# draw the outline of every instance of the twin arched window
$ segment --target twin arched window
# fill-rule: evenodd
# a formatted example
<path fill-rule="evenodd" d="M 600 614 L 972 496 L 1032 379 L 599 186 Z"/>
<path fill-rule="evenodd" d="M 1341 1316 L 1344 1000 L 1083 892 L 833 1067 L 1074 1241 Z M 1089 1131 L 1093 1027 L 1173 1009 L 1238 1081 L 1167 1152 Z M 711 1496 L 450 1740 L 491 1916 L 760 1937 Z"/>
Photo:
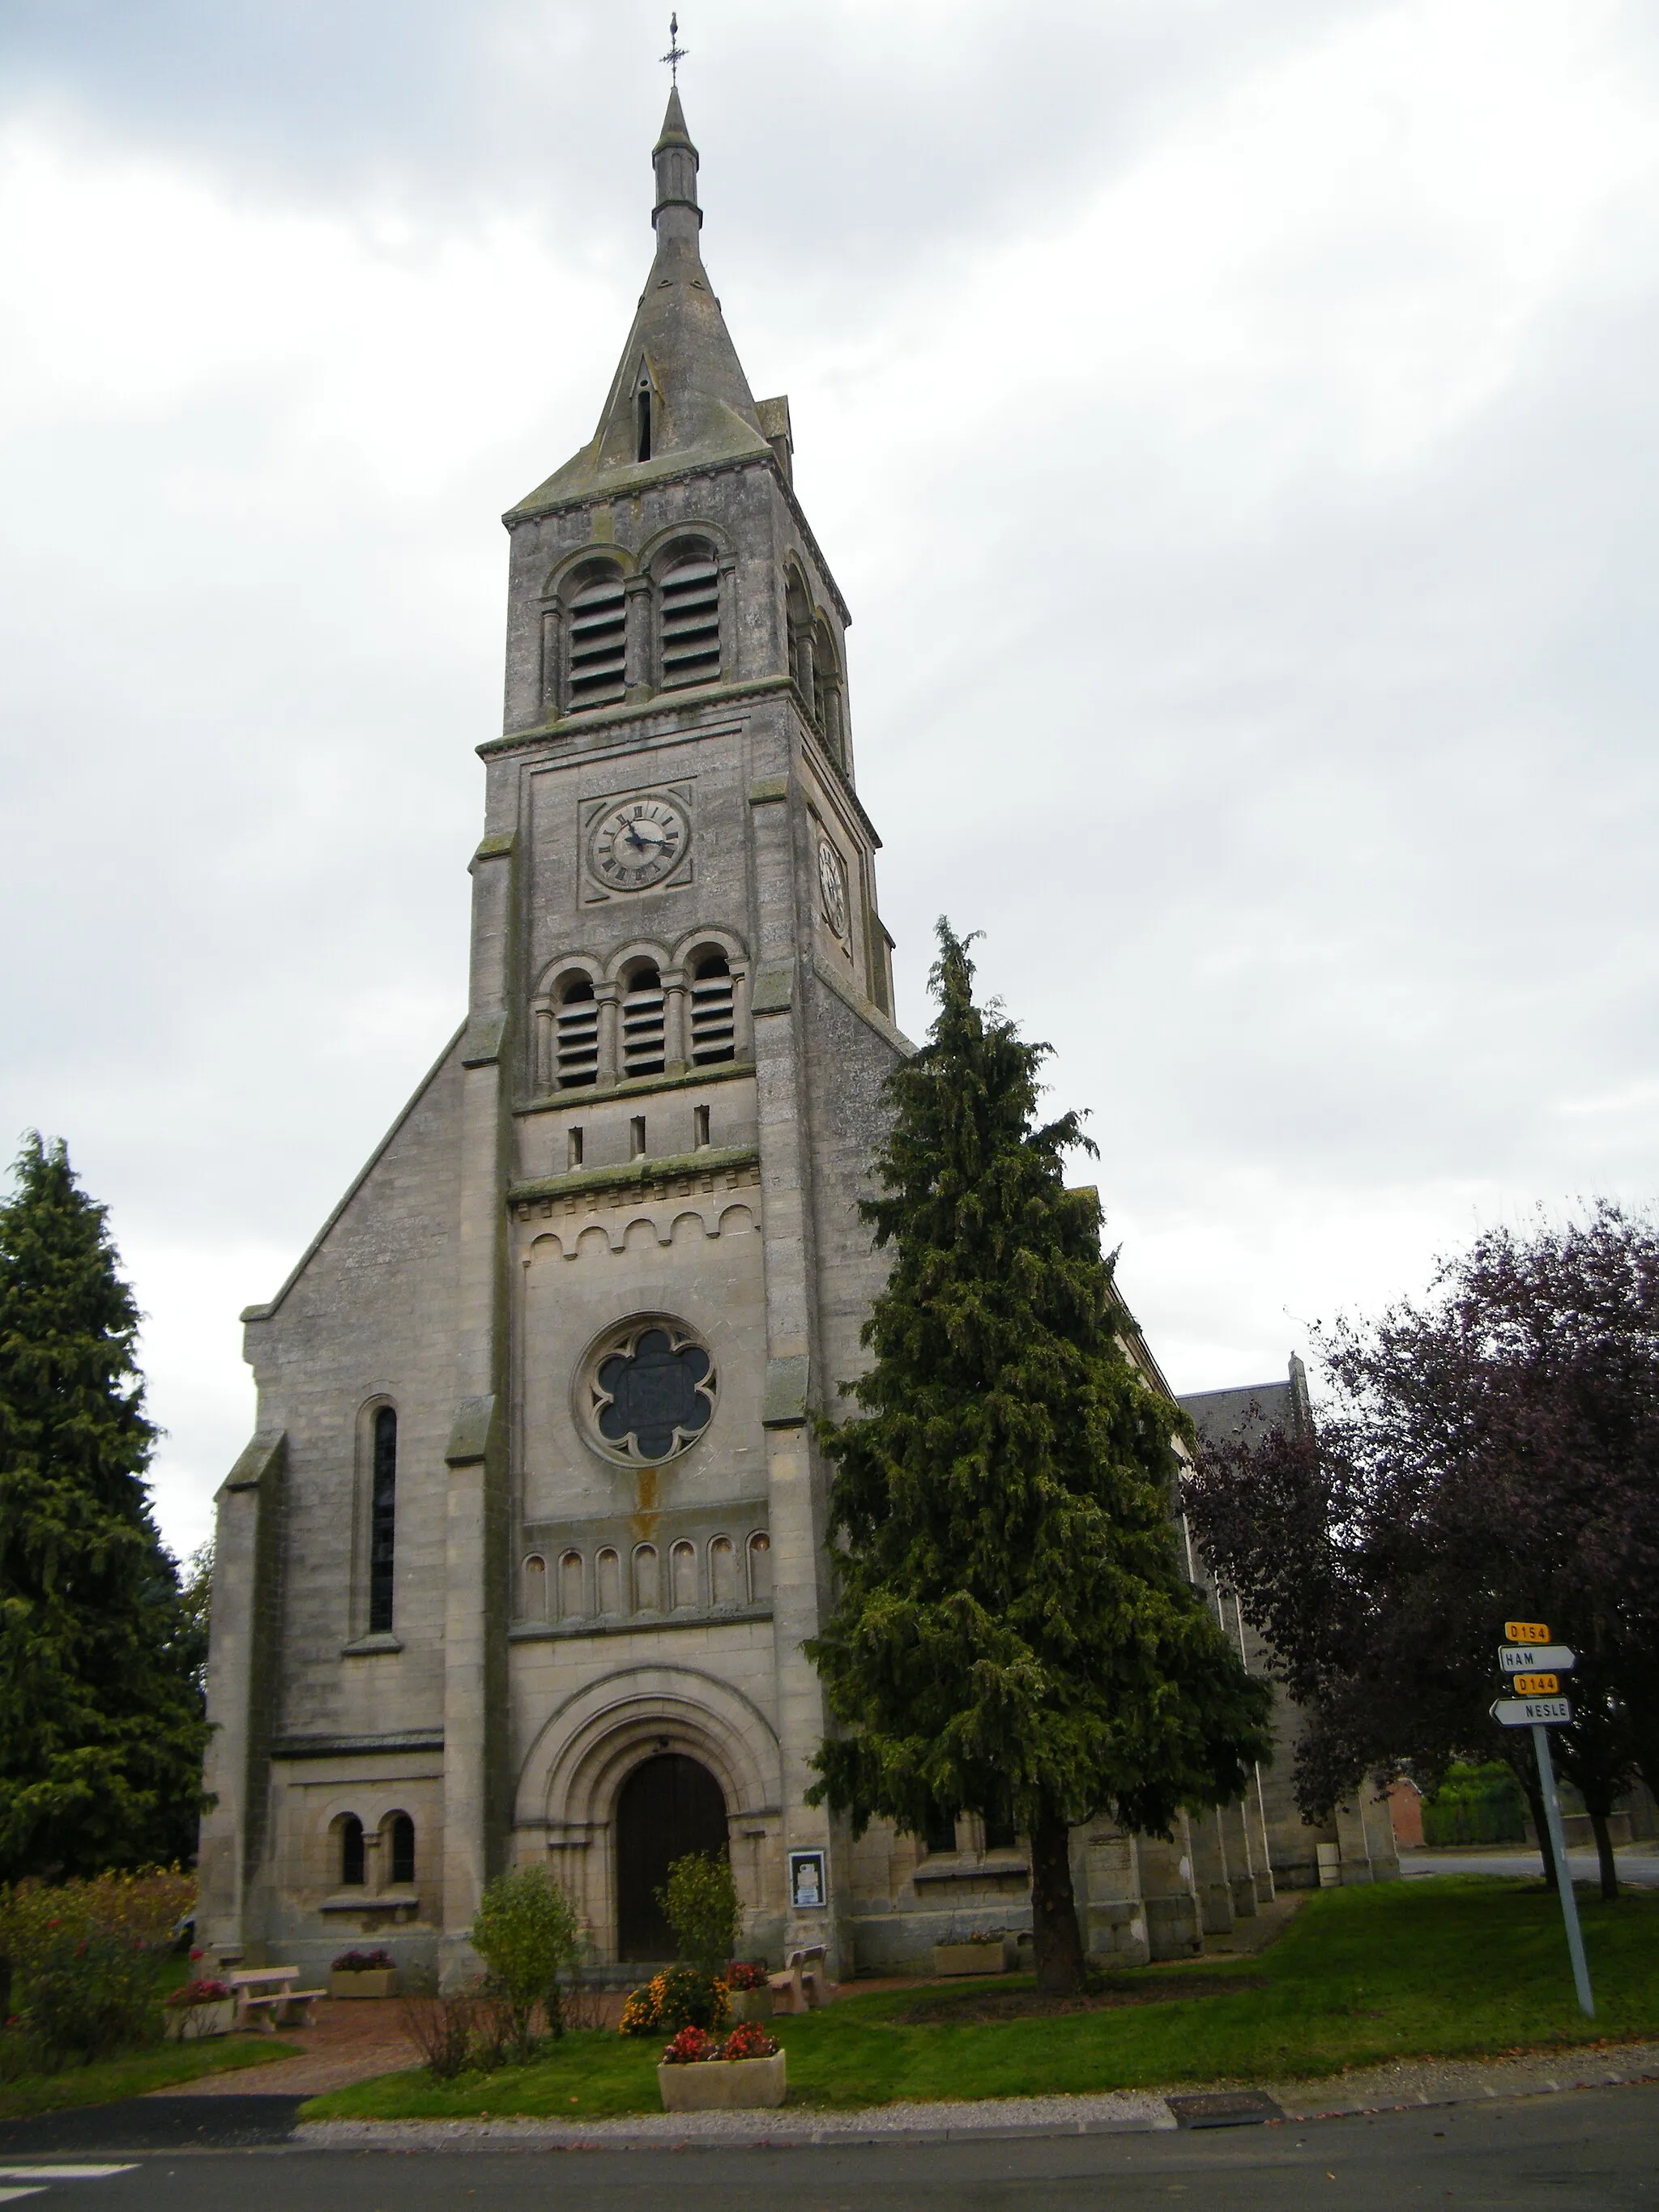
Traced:
<path fill-rule="evenodd" d="M 412 1818 L 402 1812 L 394 1814 L 382 1832 L 388 1853 L 386 1876 L 392 1886 L 412 1886 L 416 1879 L 416 1833 Z M 368 1875 L 368 1841 L 362 1820 L 354 1814 L 346 1814 L 338 1824 L 339 1855 L 339 1882 L 341 1888 L 366 1887 Z"/>
<path fill-rule="evenodd" d="M 646 579 L 647 592 L 631 591 L 616 564 L 588 565 L 559 591 L 563 619 L 562 669 L 555 649 L 545 678 L 550 712 L 574 713 L 623 701 L 632 684 L 663 691 L 718 681 L 722 675 L 720 564 L 713 546 L 696 539 L 674 547 Z M 630 602 L 640 609 L 637 629 L 630 623 Z"/>

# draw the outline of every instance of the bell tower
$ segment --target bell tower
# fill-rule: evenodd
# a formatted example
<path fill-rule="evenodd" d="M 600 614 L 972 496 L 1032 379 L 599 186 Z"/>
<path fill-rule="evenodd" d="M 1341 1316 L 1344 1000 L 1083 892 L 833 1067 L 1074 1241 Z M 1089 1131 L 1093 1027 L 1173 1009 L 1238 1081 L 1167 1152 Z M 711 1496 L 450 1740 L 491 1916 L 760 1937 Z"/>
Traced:
<path fill-rule="evenodd" d="M 702 258 L 697 155 L 675 89 L 653 154 L 655 255 L 592 439 L 504 517 L 511 542 L 504 732 L 486 744 L 486 831 L 475 855 L 471 1008 L 462 1048 L 458 1419 L 447 1462 L 444 1745 L 446 1948 L 459 1947 L 482 1881 L 506 1859 L 542 1856 L 581 1899 L 601 1952 L 614 1957 L 641 1910 L 622 1890 L 642 1846 L 617 1832 L 624 1782 L 648 1759 L 690 1762 L 718 1784 L 752 1946 L 840 1940 L 846 1883 L 833 1823 L 802 1802 L 824 1721 L 815 1675 L 800 1652 L 824 1605 L 823 1480 L 807 1424 L 860 1365 L 859 1330 L 880 1272 L 855 1209 L 878 1127 L 880 1083 L 907 1047 L 891 1024 L 890 945 L 875 903 L 875 833 L 856 795 L 844 668 L 848 610 L 793 493 L 788 402 L 754 399 Z M 791 1887 L 790 1852 L 822 1852 L 822 1888 Z"/>

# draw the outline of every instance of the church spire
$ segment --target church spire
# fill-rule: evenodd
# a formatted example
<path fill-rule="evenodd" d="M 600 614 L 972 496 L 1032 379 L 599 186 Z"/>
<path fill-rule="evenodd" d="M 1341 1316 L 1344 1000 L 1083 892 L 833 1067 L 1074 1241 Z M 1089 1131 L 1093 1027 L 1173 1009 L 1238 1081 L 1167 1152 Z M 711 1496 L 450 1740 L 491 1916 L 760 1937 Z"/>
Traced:
<path fill-rule="evenodd" d="M 593 441 L 512 511 L 514 518 L 566 500 L 629 491 L 646 478 L 772 450 L 700 254 L 701 210 L 697 198 L 698 157 L 675 86 L 652 155 L 656 185 L 652 219 L 656 238 L 655 257 Z"/>

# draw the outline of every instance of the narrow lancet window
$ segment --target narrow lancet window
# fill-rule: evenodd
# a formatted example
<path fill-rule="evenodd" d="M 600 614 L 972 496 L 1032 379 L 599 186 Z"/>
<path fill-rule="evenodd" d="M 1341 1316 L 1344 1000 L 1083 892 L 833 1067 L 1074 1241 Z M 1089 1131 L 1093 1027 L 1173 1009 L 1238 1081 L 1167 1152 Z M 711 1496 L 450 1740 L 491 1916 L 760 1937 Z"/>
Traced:
<path fill-rule="evenodd" d="M 346 1815 L 340 1824 L 340 1881 L 342 1887 L 364 1887 L 366 1877 L 365 1840 L 362 1823 L 356 1815 Z"/>
<path fill-rule="evenodd" d="M 641 464 L 652 459 L 652 392 L 648 379 L 642 375 L 636 393 L 637 444 L 636 459 Z"/>
<path fill-rule="evenodd" d="M 416 1879 L 416 1843 L 414 1822 L 407 1814 L 397 1814 L 392 1820 L 390 1832 L 391 1858 L 391 1881 L 395 1886 L 412 1886 Z"/>
<path fill-rule="evenodd" d="M 398 1415 L 390 1406 L 379 1408 L 374 1419 L 369 1557 L 369 1633 L 390 1633 L 393 1626 Z"/>

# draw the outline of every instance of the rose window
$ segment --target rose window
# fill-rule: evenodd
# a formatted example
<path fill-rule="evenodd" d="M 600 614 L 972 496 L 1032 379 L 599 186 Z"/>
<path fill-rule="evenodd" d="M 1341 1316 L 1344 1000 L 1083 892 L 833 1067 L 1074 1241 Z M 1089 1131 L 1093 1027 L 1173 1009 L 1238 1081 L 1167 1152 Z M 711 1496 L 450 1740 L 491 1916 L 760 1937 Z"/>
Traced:
<path fill-rule="evenodd" d="M 600 1341 L 584 1364 L 584 1408 L 591 1431 L 607 1455 L 635 1463 L 663 1462 L 687 1449 L 706 1428 L 714 1409 L 717 1376 L 708 1348 L 680 1323 L 656 1316 L 632 1322 Z"/>

